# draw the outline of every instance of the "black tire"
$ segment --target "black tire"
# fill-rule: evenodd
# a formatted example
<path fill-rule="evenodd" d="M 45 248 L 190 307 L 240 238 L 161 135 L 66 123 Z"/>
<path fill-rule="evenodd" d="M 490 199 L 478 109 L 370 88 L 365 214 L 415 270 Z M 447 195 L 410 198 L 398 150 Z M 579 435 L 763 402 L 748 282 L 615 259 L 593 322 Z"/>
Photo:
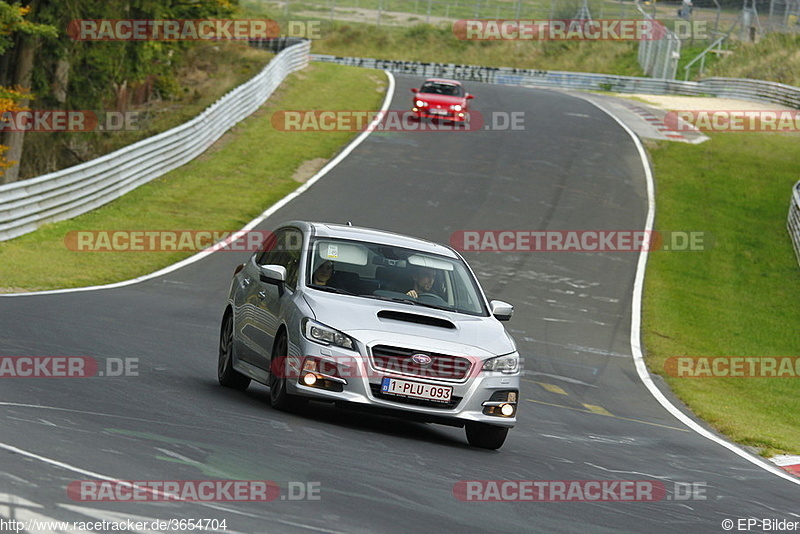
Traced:
<path fill-rule="evenodd" d="M 249 385 L 251 380 L 234 369 L 232 365 L 233 347 L 233 337 L 232 314 L 226 313 L 221 326 L 219 350 L 218 363 L 218 381 L 222 386 L 241 391 L 246 390 Z"/>
<path fill-rule="evenodd" d="M 503 445 L 508 433 L 509 428 L 482 423 L 467 423 L 465 428 L 468 441 L 471 446 L 481 448 L 494 450 L 498 449 Z"/>
<path fill-rule="evenodd" d="M 309 400 L 307 399 L 288 394 L 286 387 L 287 378 L 286 376 L 285 359 L 288 354 L 288 339 L 283 332 L 276 340 L 273 347 L 272 356 L 273 363 L 276 358 L 280 358 L 280 365 L 271 365 L 270 384 L 270 399 L 272 407 L 278 410 L 288 412 L 296 412 L 303 408 Z"/>

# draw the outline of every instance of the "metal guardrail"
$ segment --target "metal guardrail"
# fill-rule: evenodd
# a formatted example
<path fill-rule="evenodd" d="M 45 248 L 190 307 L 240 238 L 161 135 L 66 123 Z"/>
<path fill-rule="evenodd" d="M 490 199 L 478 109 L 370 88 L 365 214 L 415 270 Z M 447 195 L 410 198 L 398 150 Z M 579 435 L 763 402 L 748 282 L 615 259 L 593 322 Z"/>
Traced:
<path fill-rule="evenodd" d="M 798 263 L 800 266 L 800 181 L 798 181 L 793 188 L 792 192 L 787 223 L 787 228 L 791 238 Z"/>
<path fill-rule="evenodd" d="M 439 77 L 470 81 L 511 85 L 526 85 L 587 90 L 671 95 L 724 97 L 763 101 L 800 109 L 800 88 L 783 84 L 756 80 L 727 78 L 709 78 L 698 82 L 600 74 L 466 65 L 344 57 L 311 54 L 311 60 L 386 70 L 396 74 L 407 74 L 425 77 Z"/>
<path fill-rule="evenodd" d="M 308 65 L 309 41 L 304 41 L 282 51 L 254 78 L 232 90 L 193 119 L 177 127 L 82 164 L 34 178 L 0 186 L 0 241 L 20 236 L 35 230 L 43 224 L 65 220 L 97 208 L 150 181 L 186 163 L 202 153 L 234 125 L 254 112 L 262 105 L 289 74 Z"/>

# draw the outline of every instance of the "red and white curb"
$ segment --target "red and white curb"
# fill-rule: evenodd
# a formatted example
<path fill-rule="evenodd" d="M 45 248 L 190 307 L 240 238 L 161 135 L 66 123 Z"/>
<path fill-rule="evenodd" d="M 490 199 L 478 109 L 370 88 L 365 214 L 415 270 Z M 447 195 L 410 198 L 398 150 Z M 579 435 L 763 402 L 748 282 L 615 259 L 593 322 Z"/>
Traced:
<path fill-rule="evenodd" d="M 782 469 L 796 476 L 800 476 L 800 456 L 786 455 L 780 455 L 770 458 L 769 460 Z"/>
<path fill-rule="evenodd" d="M 669 140 L 687 142 L 687 143 L 696 144 L 706 141 L 708 137 L 701 133 L 697 128 L 690 124 L 686 123 L 685 125 L 687 129 L 682 133 L 667 125 L 664 121 L 666 113 L 658 110 L 659 117 L 646 107 L 629 102 L 623 100 L 622 106 L 626 108 L 643 119 L 652 127 Z"/>

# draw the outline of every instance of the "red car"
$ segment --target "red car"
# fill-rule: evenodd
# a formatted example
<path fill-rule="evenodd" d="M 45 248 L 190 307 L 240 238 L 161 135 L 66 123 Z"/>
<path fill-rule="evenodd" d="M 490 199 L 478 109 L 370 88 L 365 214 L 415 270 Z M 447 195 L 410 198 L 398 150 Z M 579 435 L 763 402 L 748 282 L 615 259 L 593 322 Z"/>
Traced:
<path fill-rule="evenodd" d="M 454 80 L 433 78 L 425 81 L 420 89 L 411 89 L 414 95 L 412 110 L 418 118 L 434 118 L 463 123 L 469 121 L 468 101 L 475 97 L 466 92 L 461 83 Z"/>

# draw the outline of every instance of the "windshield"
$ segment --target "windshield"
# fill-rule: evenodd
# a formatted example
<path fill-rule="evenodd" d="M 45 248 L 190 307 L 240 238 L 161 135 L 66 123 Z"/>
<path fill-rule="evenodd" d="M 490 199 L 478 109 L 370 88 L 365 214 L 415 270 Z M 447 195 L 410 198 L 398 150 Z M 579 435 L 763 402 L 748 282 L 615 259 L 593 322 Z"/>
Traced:
<path fill-rule="evenodd" d="M 422 93 L 427 93 L 444 95 L 449 96 L 463 96 L 463 90 L 461 86 L 449 83 L 433 82 L 425 82 L 419 92 Z"/>
<path fill-rule="evenodd" d="M 487 314 L 475 280 L 462 260 L 383 244 L 323 238 L 312 241 L 306 278 L 308 286 L 315 289 L 404 303 L 410 306 L 421 306 L 483 316 Z"/>

